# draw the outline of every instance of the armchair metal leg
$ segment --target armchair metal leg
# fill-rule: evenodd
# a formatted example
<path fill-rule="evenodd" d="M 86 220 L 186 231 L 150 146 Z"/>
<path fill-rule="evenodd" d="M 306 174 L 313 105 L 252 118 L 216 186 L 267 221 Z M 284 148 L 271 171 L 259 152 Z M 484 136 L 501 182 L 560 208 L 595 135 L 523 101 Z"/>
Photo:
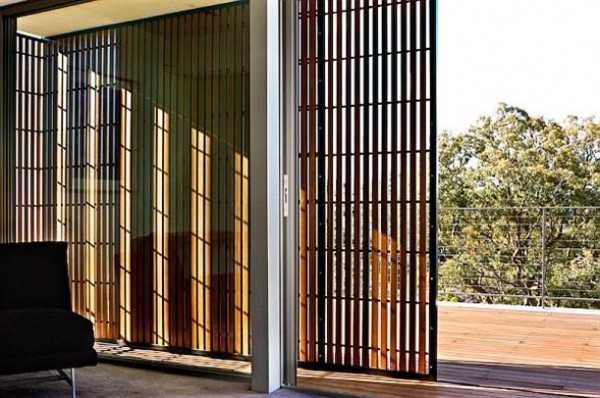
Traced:
<path fill-rule="evenodd" d="M 71 387 L 72 391 L 72 398 L 76 398 L 76 388 L 75 369 L 71 367 L 70 372 L 70 376 L 65 373 L 62 369 L 56 369 L 59 374 L 59 379 L 65 380 Z"/>
<path fill-rule="evenodd" d="M 5 382 L 1 382 L 0 387 L 17 386 L 33 383 L 33 382 L 37 383 L 55 381 L 66 381 L 72 389 L 72 397 L 76 398 L 76 389 L 75 368 L 70 368 L 70 374 L 65 373 L 65 371 L 61 369 L 56 369 L 58 375 L 35 376 L 9 380 Z"/>
<path fill-rule="evenodd" d="M 75 369 L 73 368 L 71 368 L 71 380 L 72 394 L 72 398 L 76 398 L 76 384 L 75 373 Z"/>

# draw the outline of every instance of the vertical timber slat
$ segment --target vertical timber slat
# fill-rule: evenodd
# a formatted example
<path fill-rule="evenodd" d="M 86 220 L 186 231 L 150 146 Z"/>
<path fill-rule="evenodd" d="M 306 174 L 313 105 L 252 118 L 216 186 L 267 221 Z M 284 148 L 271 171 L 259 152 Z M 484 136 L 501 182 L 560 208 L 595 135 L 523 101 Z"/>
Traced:
<path fill-rule="evenodd" d="M 435 378 L 436 344 L 435 280 L 437 256 L 434 238 L 436 189 L 435 68 L 436 0 L 378 0 L 367 3 L 356 0 L 328 2 L 326 10 L 319 0 L 299 0 L 300 63 L 298 67 L 300 92 L 300 217 L 300 362 L 313 367 L 326 366 L 342 369 L 372 369 L 395 374 Z"/>

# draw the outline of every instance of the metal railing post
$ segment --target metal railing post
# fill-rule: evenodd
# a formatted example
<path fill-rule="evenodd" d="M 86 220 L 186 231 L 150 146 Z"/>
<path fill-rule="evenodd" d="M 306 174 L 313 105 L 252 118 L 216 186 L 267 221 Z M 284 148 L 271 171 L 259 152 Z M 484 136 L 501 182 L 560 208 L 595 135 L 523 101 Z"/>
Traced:
<path fill-rule="evenodd" d="M 542 273 L 541 296 L 541 304 L 542 308 L 545 308 L 546 284 L 546 208 L 544 207 L 542 208 L 541 229 L 541 253 Z"/>

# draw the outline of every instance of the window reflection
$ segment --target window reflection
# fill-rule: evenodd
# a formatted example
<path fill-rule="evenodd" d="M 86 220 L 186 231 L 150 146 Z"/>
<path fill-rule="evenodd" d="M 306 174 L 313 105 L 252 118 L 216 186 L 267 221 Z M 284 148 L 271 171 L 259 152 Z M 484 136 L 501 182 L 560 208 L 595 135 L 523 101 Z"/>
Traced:
<path fill-rule="evenodd" d="M 209 11 L 205 10 L 46 39 L 20 35 L 18 41 L 15 147 L 16 209 L 16 240 L 68 240 L 73 309 L 94 321 L 97 338 L 242 355 L 250 355 L 248 232 L 248 52 L 245 48 L 248 11 L 247 4 L 234 4 Z"/>

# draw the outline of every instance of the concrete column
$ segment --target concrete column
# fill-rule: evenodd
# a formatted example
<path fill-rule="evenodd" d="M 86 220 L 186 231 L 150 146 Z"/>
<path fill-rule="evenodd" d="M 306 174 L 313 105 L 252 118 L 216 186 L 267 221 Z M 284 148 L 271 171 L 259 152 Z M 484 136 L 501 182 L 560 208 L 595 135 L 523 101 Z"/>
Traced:
<path fill-rule="evenodd" d="M 271 392 L 279 389 L 282 383 L 282 348 L 281 313 L 282 308 L 280 239 L 281 233 L 281 206 L 280 113 L 280 50 L 279 9 L 280 5 L 278 0 L 250 0 L 250 183 L 250 302 L 252 337 L 252 390 L 259 392 Z"/>

